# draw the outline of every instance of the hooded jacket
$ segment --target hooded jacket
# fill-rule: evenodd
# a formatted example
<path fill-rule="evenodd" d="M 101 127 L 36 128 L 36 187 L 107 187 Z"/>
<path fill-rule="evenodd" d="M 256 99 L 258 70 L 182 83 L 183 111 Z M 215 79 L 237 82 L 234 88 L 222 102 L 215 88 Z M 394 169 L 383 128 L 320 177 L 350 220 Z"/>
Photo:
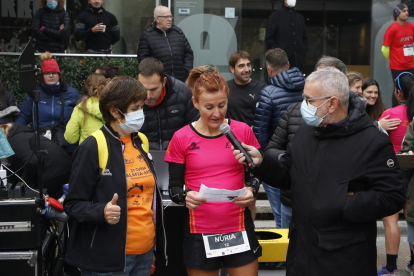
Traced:
<path fill-rule="evenodd" d="M 177 130 L 192 122 L 197 120 L 199 117 L 199 111 L 193 106 L 191 90 L 181 81 L 167 75 L 166 90 L 166 94 L 163 100 L 158 106 L 152 107 L 144 105 L 145 122 L 140 131 L 146 135 L 149 141 L 151 151 L 152 150 L 167 150 L 170 141 Z"/>
<path fill-rule="evenodd" d="M 36 13 L 33 22 L 32 29 L 33 37 L 36 38 L 35 49 L 40 52 L 49 51 L 53 53 L 63 53 L 66 49 L 68 45 L 66 44 L 69 38 L 70 20 L 69 13 L 65 11 L 63 7 L 57 7 L 53 10 L 47 7 L 39 9 Z M 64 23 L 64 28 L 60 31 L 60 25 Z M 41 27 L 46 27 L 41 31 Z"/>
<path fill-rule="evenodd" d="M 153 57 L 161 61 L 164 67 L 165 73 L 175 78 L 185 82 L 188 76 L 190 71 L 193 67 L 193 62 L 194 58 L 192 49 L 186 37 L 181 29 L 174 25 L 164 33 L 164 32 L 156 27 L 156 22 L 155 22 L 145 30 L 141 36 L 138 48 L 137 58 L 139 62 L 148 57 Z"/>
<path fill-rule="evenodd" d="M 403 208 L 405 201 L 401 176 L 397 160 L 388 136 L 378 131 L 364 110 L 364 106 L 355 93 L 350 92 L 350 100 L 347 118 L 338 123 L 316 128 L 305 124 L 299 128 L 285 155 L 279 160 L 272 150 L 266 150 L 263 161 L 254 174 L 269 185 L 279 188 L 290 188 L 292 195 L 292 220 L 289 233 L 290 237 L 287 259 L 287 276 L 306 275 L 314 276 L 327 275 L 336 275 L 375 276 L 377 259 L 376 250 L 376 220 L 396 213 Z M 347 192 L 355 192 L 349 196 Z"/>
<path fill-rule="evenodd" d="M 81 143 L 91 134 L 95 131 L 99 129 L 104 125 L 104 121 L 101 113 L 99 107 L 99 99 L 96 97 L 92 97 L 87 99 L 86 104 L 87 112 L 85 121 L 85 116 L 80 103 L 74 109 L 70 119 L 66 127 L 65 133 L 64 135 L 67 142 L 71 144 Z"/>
<path fill-rule="evenodd" d="M 288 57 L 291 67 L 298 67 L 299 69 L 303 69 L 303 65 L 308 49 L 308 42 L 304 17 L 295 11 L 295 8 L 290 8 L 286 7 L 283 0 L 282 1 L 282 5 L 280 9 L 270 15 L 268 21 L 266 30 L 265 41 L 267 49 L 280 48 L 284 50 Z"/>
<path fill-rule="evenodd" d="M 97 140 L 92 136 L 88 137 L 75 151 L 69 190 L 64 202 L 64 209 L 69 218 L 70 234 L 65 258 L 66 262 L 81 269 L 99 272 L 125 271 L 125 252 L 127 236 L 128 207 L 127 198 L 127 181 L 125 175 L 125 162 L 123 152 L 123 144 L 116 132 L 107 123 L 101 129 L 106 139 L 108 150 L 108 157 L 105 172 L 100 176 Z M 156 228 L 155 250 L 158 258 L 167 258 L 165 254 L 166 250 L 166 243 L 163 219 L 163 208 L 161 194 L 158 187 L 153 161 L 147 153 L 143 150 L 141 141 L 137 133 L 132 133 L 131 137 L 135 148 L 140 152 L 145 159 L 156 180 L 156 185 L 154 189 L 153 206 L 154 221 Z M 104 209 L 106 205 L 112 198 L 115 193 L 119 194 L 117 204 L 121 209 L 120 221 L 112 226 L 104 220 Z"/>
<path fill-rule="evenodd" d="M 61 92 L 64 93 L 64 119 L 65 125 L 69 120 L 71 115 L 80 97 L 79 93 L 72 87 L 66 83 L 61 82 L 61 85 L 43 85 L 37 86 L 41 93 L 41 100 L 39 103 L 39 123 L 40 127 L 45 127 L 59 122 L 61 114 L 61 100 L 60 96 Z M 33 110 L 33 101 L 30 96 L 26 95 L 20 107 L 20 114 L 16 119 L 15 124 L 26 125 L 32 122 Z"/>
<path fill-rule="evenodd" d="M 264 88 L 259 94 L 255 114 L 253 126 L 253 131 L 261 146 L 264 149 L 267 145 L 271 136 L 274 132 L 283 113 L 287 109 L 290 104 L 303 101 L 302 96 L 305 80 L 301 71 L 297 68 L 291 68 L 273 76 L 270 80 L 271 85 Z"/>

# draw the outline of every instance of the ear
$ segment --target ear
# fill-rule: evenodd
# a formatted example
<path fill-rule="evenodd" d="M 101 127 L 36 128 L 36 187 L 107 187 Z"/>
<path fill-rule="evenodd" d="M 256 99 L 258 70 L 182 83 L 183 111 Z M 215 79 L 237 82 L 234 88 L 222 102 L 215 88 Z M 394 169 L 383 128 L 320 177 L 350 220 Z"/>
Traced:
<path fill-rule="evenodd" d="M 269 77 L 272 76 L 272 68 L 268 65 L 266 65 L 266 67 L 268 74 Z"/>
<path fill-rule="evenodd" d="M 164 77 L 163 83 L 163 87 L 164 87 L 167 81 L 167 77 Z"/>
<path fill-rule="evenodd" d="M 199 110 L 199 105 L 195 98 L 194 97 L 193 95 L 192 100 L 193 104 L 197 110 L 198 108 Z"/>
<path fill-rule="evenodd" d="M 329 100 L 328 104 L 329 104 L 328 112 L 332 114 L 339 106 L 340 105 L 339 100 L 336 96 L 334 96 Z"/>
<path fill-rule="evenodd" d="M 229 66 L 229 71 L 234 74 L 234 68 L 231 66 Z"/>
<path fill-rule="evenodd" d="M 287 69 L 290 69 L 290 62 L 288 60 L 287 65 Z"/>
<path fill-rule="evenodd" d="M 119 112 L 117 108 L 115 107 L 110 107 L 109 110 L 111 114 L 116 120 L 119 119 Z"/>

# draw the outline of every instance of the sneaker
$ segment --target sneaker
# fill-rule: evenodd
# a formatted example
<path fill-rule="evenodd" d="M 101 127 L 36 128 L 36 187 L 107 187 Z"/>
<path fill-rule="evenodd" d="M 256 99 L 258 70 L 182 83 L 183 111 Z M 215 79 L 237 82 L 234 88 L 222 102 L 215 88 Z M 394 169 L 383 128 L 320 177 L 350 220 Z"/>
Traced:
<path fill-rule="evenodd" d="M 377 276 L 392 276 L 399 275 L 399 273 L 398 269 L 393 270 L 395 271 L 389 272 L 386 268 L 386 266 L 383 266 L 381 270 L 378 271 Z"/>
<path fill-rule="evenodd" d="M 414 265 L 410 265 L 410 262 L 408 262 L 406 269 L 406 271 L 410 273 L 410 274 L 408 275 L 413 276 L 414 269 Z"/>

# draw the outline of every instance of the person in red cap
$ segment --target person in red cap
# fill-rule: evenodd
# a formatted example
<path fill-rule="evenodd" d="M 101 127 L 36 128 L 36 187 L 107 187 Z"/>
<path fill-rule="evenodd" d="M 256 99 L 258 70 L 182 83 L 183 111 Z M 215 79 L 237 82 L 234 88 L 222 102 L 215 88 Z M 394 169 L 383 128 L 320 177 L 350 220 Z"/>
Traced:
<path fill-rule="evenodd" d="M 42 64 L 41 69 L 42 73 L 39 86 L 37 88 L 41 93 L 41 99 L 39 103 L 39 127 L 44 135 L 48 138 L 56 141 L 57 137 L 52 137 L 57 127 L 61 126 L 65 127 L 71 116 L 73 109 L 76 105 L 80 97 L 78 91 L 65 82 L 56 60 L 52 58 L 51 52 L 46 52 L 41 55 Z M 22 125 L 27 125 L 32 122 L 32 128 L 36 130 L 35 125 L 36 119 L 33 113 L 33 101 L 31 97 L 26 95 L 20 107 L 20 114 L 16 119 L 15 124 Z M 73 152 L 77 145 L 69 146 L 66 143 L 59 143 L 68 153 Z M 64 128 L 63 130 L 62 136 L 63 138 Z"/>

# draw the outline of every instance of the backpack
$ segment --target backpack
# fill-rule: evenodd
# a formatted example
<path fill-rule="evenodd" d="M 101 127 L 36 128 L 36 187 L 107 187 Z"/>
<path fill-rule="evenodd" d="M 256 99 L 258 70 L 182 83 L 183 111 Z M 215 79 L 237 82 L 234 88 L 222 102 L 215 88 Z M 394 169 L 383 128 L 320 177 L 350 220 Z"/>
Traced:
<path fill-rule="evenodd" d="M 106 139 L 102 131 L 101 129 L 97 130 L 91 134 L 96 139 L 98 146 L 99 165 L 100 169 L 100 176 L 101 174 L 102 176 L 105 171 L 107 163 L 108 157 L 108 151 Z M 148 139 L 143 133 L 139 132 L 138 131 L 138 135 L 142 142 L 142 146 L 143 150 L 147 153 L 149 152 L 149 144 Z"/>

